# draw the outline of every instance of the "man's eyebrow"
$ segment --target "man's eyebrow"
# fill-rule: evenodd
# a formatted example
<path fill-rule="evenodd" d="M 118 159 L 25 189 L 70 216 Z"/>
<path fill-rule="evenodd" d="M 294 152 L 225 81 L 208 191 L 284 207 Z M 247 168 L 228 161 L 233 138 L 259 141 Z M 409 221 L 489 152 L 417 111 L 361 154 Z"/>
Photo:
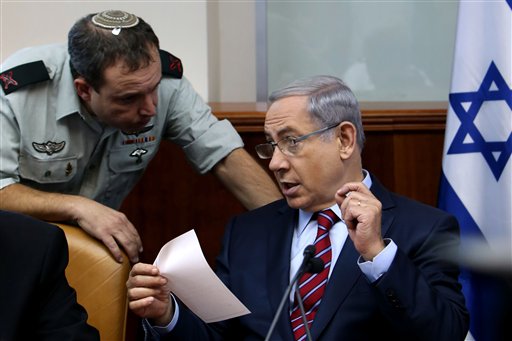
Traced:
<path fill-rule="evenodd" d="M 135 97 L 140 95 L 140 92 L 125 92 L 121 93 L 117 93 L 112 95 L 112 99 L 116 100 L 120 100 L 128 98 Z"/>
<path fill-rule="evenodd" d="M 120 98 L 140 95 L 142 93 L 139 91 L 132 91 L 128 90 L 128 91 L 120 93 L 115 94 L 113 97 L 116 98 Z M 151 89 L 151 91 L 155 91 L 161 83 L 162 79 L 162 77 L 161 77 L 157 84 Z"/>
<path fill-rule="evenodd" d="M 161 84 L 163 77 L 161 76 L 159 80 L 153 89 L 154 90 Z"/>
<path fill-rule="evenodd" d="M 287 134 L 291 134 L 289 133 L 293 132 L 293 129 L 289 127 L 283 127 L 283 128 L 279 130 L 276 132 L 276 136 L 280 137 L 281 136 Z M 270 137 L 270 133 L 268 131 L 264 129 L 264 134 L 267 141 L 271 141 L 273 139 Z"/>
<path fill-rule="evenodd" d="M 135 96 L 139 94 L 139 92 L 124 92 L 122 93 L 116 93 L 112 95 L 112 98 L 116 99 L 128 97 Z"/>
<path fill-rule="evenodd" d="M 292 133 L 294 132 L 294 129 L 290 127 L 285 127 L 281 128 L 275 132 L 277 136 L 290 133 Z"/>
<path fill-rule="evenodd" d="M 161 83 L 163 78 L 161 75 L 159 80 L 151 90 L 153 91 L 156 90 Z"/>

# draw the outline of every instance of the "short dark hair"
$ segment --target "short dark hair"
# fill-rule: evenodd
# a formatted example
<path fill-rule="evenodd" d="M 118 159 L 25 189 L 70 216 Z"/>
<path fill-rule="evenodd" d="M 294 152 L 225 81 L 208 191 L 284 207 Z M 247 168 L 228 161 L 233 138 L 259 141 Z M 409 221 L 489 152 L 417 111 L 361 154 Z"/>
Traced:
<path fill-rule="evenodd" d="M 269 97 L 270 104 L 282 98 L 294 96 L 308 96 L 308 111 L 313 121 L 317 123 L 320 128 L 330 126 L 343 121 L 347 121 L 353 123 L 357 131 L 357 143 L 361 151 L 363 150 L 365 138 L 359 104 L 355 96 L 349 87 L 340 79 L 336 77 L 320 75 L 294 81 L 286 86 L 273 92 Z M 327 132 L 324 136 L 328 136 L 333 132 Z"/>
<path fill-rule="evenodd" d="M 118 35 L 112 34 L 112 29 L 108 29 L 97 26 L 91 20 L 95 13 L 86 16 L 78 20 L 69 31 L 68 36 L 68 52 L 70 56 L 70 66 L 74 78 L 81 76 L 97 91 L 104 83 L 104 70 L 113 65 L 120 59 L 125 62 L 130 71 L 134 71 L 146 66 L 152 62 L 151 50 L 152 47 L 159 49 L 159 41 L 150 25 L 140 18 L 138 24 L 134 27 L 122 29 Z"/>

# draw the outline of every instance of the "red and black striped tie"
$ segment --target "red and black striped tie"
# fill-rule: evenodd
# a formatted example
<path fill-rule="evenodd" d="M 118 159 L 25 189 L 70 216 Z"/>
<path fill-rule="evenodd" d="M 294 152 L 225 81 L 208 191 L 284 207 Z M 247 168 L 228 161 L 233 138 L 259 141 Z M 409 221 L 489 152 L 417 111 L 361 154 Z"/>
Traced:
<path fill-rule="evenodd" d="M 317 235 L 314 244 L 316 249 L 315 256 L 321 258 L 325 264 L 324 268 L 320 273 L 314 274 L 307 273 L 302 276 L 299 281 L 299 291 L 304 303 L 304 309 L 306 313 L 306 319 L 308 322 L 308 326 L 310 329 L 319 306 L 327 284 L 332 255 L 330 238 L 329 237 L 329 230 L 339 219 L 333 211 L 329 209 L 317 213 L 317 220 L 318 226 Z M 300 341 L 305 339 L 306 332 L 298 305 L 296 299 L 291 314 L 291 323 L 295 338 L 295 340 Z"/>

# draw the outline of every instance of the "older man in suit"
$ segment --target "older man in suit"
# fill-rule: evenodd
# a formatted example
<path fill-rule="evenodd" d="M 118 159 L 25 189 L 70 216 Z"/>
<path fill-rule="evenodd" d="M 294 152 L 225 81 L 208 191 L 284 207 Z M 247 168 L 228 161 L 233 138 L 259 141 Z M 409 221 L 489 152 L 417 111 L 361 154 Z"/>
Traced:
<path fill-rule="evenodd" d="M 458 280 L 458 267 L 444 260 L 445 252 L 459 244 L 458 225 L 454 218 L 441 211 L 390 192 L 383 187 L 374 176 L 362 167 L 361 154 L 364 138 L 358 102 L 349 88 L 338 78 L 326 76 L 318 76 L 295 82 L 271 95 L 264 129 L 268 142 L 257 146 L 258 156 L 270 160 L 269 168 L 273 172 L 285 198 L 234 218 L 228 224 L 217 266 L 217 274 L 230 289 L 250 310 L 252 314 L 214 324 L 204 324 L 183 305 L 163 289 L 167 279 L 159 275 L 157 268 L 147 264 L 135 264 L 127 282 L 131 310 L 144 318 L 149 336 L 157 338 L 207 340 L 262 340 L 266 336 L 282 296 L 302 261 L 304 248 L 310 244 L 316 245 L 316 257 L 323 259 L 324 267 L 316 274 L 307 274 L 301 277 L 298 291 L 304 302 L 306 323 L 303 323 L 296 295 L 292 295 L 278 317 L 272 340 L 370 340 L 384 339 L 401 340 L 462 340 L 468 331 L 468 315 Z"/>

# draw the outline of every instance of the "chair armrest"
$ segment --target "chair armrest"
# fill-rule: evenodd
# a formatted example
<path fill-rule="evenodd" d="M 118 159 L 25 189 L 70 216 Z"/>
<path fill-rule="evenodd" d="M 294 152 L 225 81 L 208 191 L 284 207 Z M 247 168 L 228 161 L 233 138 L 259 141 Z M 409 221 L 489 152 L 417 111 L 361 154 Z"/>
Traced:
<path fill-rule="evenodd" d="M 66 269 L 66 275 L 69 283 L 76 290 L 78 302 L 87 310 L 89 318 L 88 323 L 97 328 L 100 333 L 101 340 L 125 340 L 127 305 L 127 296 L 126 283 L 131 267 L 127 257 L 123 252 L 123 262 L 119 263 L 114 260 L 107 248 L 103 244 L 86 233 L 79 227 L 58 223 L 57 225 L 65 232 L 69 249 L 69 263 Z"/>

